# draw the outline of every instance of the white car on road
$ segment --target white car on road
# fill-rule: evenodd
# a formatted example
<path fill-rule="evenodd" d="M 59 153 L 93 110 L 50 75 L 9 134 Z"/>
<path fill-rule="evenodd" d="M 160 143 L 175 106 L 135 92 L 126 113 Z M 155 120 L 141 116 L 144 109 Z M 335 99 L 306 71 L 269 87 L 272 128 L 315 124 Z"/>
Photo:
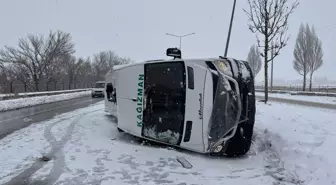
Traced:
<path fill-rule="evenodd" d="M 98 81 L 98 83 L 97 81 L 91 91 L 91 94 L 92 98 L 97 97 L 104 97 L 105 83 L 104 81 Z"/>

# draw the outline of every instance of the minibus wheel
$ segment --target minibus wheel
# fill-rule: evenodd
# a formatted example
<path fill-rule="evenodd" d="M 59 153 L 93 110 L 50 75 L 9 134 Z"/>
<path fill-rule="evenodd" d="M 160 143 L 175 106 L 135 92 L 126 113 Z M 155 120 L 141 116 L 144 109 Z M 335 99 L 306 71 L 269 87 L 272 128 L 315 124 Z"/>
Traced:
<path fill-rule="evenodd" d="M 241 123 L 243 124 L 238 125 L 238 127 L 234 136 L 234 137 L 229 140 L 228 141 L 226 150 L 224 151 L 224 155 L 225 155 L 229 157 L 234 157 L 244 155 L 249 151 L 252 142 L 253 128 L 253 124 Z"/>

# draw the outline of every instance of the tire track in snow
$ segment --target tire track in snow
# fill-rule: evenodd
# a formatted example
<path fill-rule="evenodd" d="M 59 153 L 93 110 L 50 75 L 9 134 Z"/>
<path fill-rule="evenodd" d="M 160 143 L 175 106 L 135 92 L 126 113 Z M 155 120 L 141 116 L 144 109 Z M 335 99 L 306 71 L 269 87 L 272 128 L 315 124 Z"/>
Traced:
<path fill-rule="evenodd" d="M 44 155 L 52 159 L 53 164 L 52 168 L 49 173 L 44 180 L 40 180 L 36 181 L 30 178 L 35 173 L 45 165 L 48 163 L 38 160 L 34 163 L 30 167 L 11 179 L 12 180 L 2 185 L 51 185 L 55 183 L 59 178 L 63 172 L 65 165 L 65 156 L 63 152 L 63 149 L 66 143 L 71 139 L 72 133 L 76 125 L 81 119 L 90 114 L 94 112 L 101 111 L 101 109 L 97 109 L 99 110 L 90 111 L 65 118 L 59 120 L 51 124 L 46 127 L 44 132 L 44 136 L 51 146 L 51 151 Z M 53 127 L 62 122 L 74 117 L 79 117 L 72 121 L 66 130 L 66 132 L 60 141 L 57 141 L 55 137 L 52 135 L 51 130 Z"/>
<path fill-rule="evenodd" d="M 279 136 L 269 132 L 267 129 L 262 132 L 260 129 L 259 132 L 256 128 L 255 132 L 253 145 L 255 153 L 259 152 L 260 154 L 262 153 L 263 158 L 267 165 L 263 166 L 265 167 L 265 171 L 264 175 L 269 176 L 275 180 L 274 185 L 289 184 L 302 184 L 305 182 L 301 180 L 300 180 L 299 176 L 294 172 L 293 173 L 286 170 L 284 166 L 285 166 L 277 147 L 282 147 L 280 146 L 276 146 L 275 142 L 283 143 L 282 138 Z"/>

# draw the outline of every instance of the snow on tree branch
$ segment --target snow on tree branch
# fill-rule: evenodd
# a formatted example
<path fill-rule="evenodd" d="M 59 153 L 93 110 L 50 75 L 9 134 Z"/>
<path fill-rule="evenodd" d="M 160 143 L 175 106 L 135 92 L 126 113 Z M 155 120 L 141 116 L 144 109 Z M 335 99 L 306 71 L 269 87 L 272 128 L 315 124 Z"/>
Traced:
<path fill-rule="evenodd" d="M 262 66 L 262 62 L 259 52 L 258 47 L 254 45 L 251 46 L 247 59 L 247 60 L 249 63 L 252 70 L 254 76 L 256 76 L 260 71 Z"/>

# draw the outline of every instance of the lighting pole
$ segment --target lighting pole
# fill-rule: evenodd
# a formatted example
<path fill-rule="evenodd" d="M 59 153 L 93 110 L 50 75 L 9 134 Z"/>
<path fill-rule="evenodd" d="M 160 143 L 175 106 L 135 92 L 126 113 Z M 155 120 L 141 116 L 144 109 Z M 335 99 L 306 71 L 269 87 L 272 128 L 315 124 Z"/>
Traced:
<path fill-rule="evenodd" d="M 231 31 L 233 22 L 234 14 L 235 12 L 236 0 L 234 0 L 232 12 L 231 17 L 229 28 L 227 39 L 226 46 L 225 50 L 224 57 L 227 57 L 228 49 L 231 35 Z"/>
<path fill-rule="evenodd" d="M 273 54 L 274 50 L 274 44 L 272 40 L 272 43 L 271 48 L 272 46 L 271 51 L 271 55 L 272 59 L 271 64 L 271 92 L 273 92 L 273 69 L 274 57 L 273 59 L 274 52 Z"/>
<path fill-rule="evenodd" d="M 179 38 L 180 42 L 180 43 L 179 49 L 181 50 L 181 48 L 182 38 L 185 37 L 196 34 L 194 33 L 192 33 L 184 35 L 181 36 L 168 33 L 165 34 L 167 35 Z"/>

